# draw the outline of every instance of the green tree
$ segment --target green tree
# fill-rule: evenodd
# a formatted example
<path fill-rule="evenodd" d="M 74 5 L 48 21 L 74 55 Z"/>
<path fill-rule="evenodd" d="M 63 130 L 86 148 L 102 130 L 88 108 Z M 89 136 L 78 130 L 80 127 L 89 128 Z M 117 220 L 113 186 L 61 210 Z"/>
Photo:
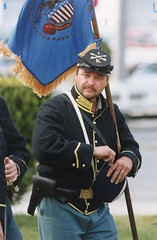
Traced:
<path fill-rule="evenodd" d="M 21 134 L 22 134 L 26 141 L 26 145 L 32 156 L 32 158 L 29 163 L 27 172 L 26 172 L 25 176 L 19 184 L 19 186 L 20 190 L 17 198 L 20 198 L 23 193 L 27 190 L 31 183 L 33 174 L 36 172 L 36 166 L 37 162 L 33 155 L 32 150 L 32 132 L 34 124 L 35 119 L 38 111 L 41 104 L 45 102 L 50 96 L 46 97 L 39 98 L 33 91 L 33 90 L 21 84 L 17 79 L 12 77 L 13 78 L 0 78 L 0 95 L 6 100 L 10 113 L 12 119 L 16 127 Z"/>

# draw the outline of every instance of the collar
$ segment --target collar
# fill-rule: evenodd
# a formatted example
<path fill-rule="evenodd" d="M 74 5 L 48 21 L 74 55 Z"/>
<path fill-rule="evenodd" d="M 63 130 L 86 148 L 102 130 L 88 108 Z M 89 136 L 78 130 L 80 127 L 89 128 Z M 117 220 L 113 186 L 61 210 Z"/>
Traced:
<path fill-rule="evenodd" d="M 78 90 L 77 89 L 76 85 L 72 88 L 71 92 L 78 106 L 85 111 L 90 113 L 93 114 L 92 110 L 93 104 L 94 103 L 92 103 L 82 96 Z M 96 110 L 102 109 L 102 104 L 101 99 L 99 96 L 98 105 L 98 109 Z"/>

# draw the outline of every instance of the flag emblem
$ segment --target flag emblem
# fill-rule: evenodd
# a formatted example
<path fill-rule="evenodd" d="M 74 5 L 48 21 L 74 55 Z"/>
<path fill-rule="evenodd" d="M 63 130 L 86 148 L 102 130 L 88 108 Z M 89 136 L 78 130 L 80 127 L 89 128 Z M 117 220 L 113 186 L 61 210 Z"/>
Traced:
<path fill-rule="evenodd" d="M 0 52 L 7 54 L 13 54 L 17 63 L 14 69 L 14 72 L 19 80 L 28 86 L 33 88 L 33 91 L 40 96 L 44 96 L 52 92 L 53 89 L 64 79 L 75 71 L 78 58 L 78 54 L 79 54 L 88 48 L 96 48 L 96 47 L 102 39 L 95 39 L 92 26 L 92 22 L 94 15 L 94 9 L 93 0 L 26 0 L 22 8 L 16 25 L 8 42 L 6 48 L 2 43 L 2 48 L 0 45 Z"/>
<path fill-rule="evenodd" d="M 66 0 L 64 1 L 51 6 L 50 3 L 48 7 L 49 7 L 49 12 L 44 14 L 48 17 L 47 18 L 48 22 L 45 23 L 43 27 L 43 31 L 47 34 L 51 34 L 52 35 L 56 33 L 56 31 L 60 31 L 65 29 L 71 26 L 72 22 L 73 14 L 74 10 L 73 5 L 72 3 Z M 46 9 L 47 5 L 48 2 L 50 2 L 52 1 L 48 1 L 44 7 L 44 5 L 39 6 L 38 14 Z M 40 8 L 42 6 L 43 8 L 41 11 Z"/>

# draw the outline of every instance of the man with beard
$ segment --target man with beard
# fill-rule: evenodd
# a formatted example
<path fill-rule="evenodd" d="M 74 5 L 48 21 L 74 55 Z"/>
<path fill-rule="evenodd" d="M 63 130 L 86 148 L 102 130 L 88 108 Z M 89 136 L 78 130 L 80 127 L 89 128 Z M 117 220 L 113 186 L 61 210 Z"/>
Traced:
<path fill-rule="evenodd" d="M 115 128 L 107 101 L 101 93 L 108 84 L 109 76 L 113 69 L 110 56 L 102 50 L 98 49 L 93 49 L 78 58 L 77 70 L 75 78 L 76 83 L 72 88 L 70 92 L 71 95 L 63 94 L 53 97 L 41 106 L 36 121 L 33 133 L 33 149 L 35 156 L 39 163 L 38 168 L 39 175 L 45 178 L 55 180 L 55 189 L 52 195 L 44 194 L 38 205 L 38 219 L 40 239 L 45 240 L 75 239 L 76 240 L 92 240 L 96 239 L 117 240 L 117 230 L 112 216 L 110 213 L 108 204 L 99 196 L 99 192 L 110 191 L 100 184 L 95 184 L 100 173 L 103 173 L 102 180 L 107 178 L 112 186 L 117 186 L 125 180 L 127 176 L 135 176 L 141 165 L 141 157 L 138 144 L 134 139 L 126 123 L 123 115 L 115 103 L 114 106 L 118 127 L 121 144 L 121 152 L 118 152 Z M 84 117 L 84 115 L 98 128 L 106 140 L 107 144 L 105 145 L 97 131 L 84 119 L 84 125 L 89 140 L 88 144 L 85 140 L 84 133 L 75 110 L 78 106 L 79 113 Z M 107 164 L 108 168 L 106 173 L 103 172 Z"/>

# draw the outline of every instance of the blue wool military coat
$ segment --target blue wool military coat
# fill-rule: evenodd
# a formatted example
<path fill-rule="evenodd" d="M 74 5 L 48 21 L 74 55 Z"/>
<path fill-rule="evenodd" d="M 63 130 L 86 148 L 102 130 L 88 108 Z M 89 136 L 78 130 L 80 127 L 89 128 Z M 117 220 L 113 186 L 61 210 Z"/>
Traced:
<path fill-rule="evenodd" d="M 0 220 L 3 220 L 4 209 L 3 205 L 5 205 L 6 199 L 6 193 L 7 189 L 6 188 L 6 184 L 4 168 L 4 158 L 10 156 L 11 159 L 16 162 L 18 166 L 20 171 L 19 170 L 20 175 L 15 183 L 16 185 L 18 182 L 23 176 L 27 168 L 27 164 L 28 164 L 30 158 L 30 154 L 26 148 L 25 145 L 25 141 L 23 137 L 19 134 L 12 121 L 9 113 L 7 105 L 5 101 L 1 96 L 0 99 Z"/>
<path fill-rule="evenodd" d="M 93 171 L 91 166 L 91 162 L 93 157 L 93 150 L 94 146 L 99 146 L 103 145 L 102 141 L 89 125 L 85 122 L 86 128 L 90 142 L 90 144 L 86 144 L 82 130 L 76 113 L 69 99 L 63 95 L 59 95 L 50 99 L 42 105 L 38 113 L 33 133 L 33 149 L 35 156 L 39 163 L 38 170 L 40 175 L 46 177 L 58 180 L 57 184 L 58 186 L 72 189 L 86 189 L 90 187 L 93 179 Z M 101 94 L 101 103 L 102 107 L 95 114 L 91 111 L 89 102 L 82 97 L 74 86 L 71 91 L 73 96 L 81 111 L 83 111 L 94 123 L 100 130 L 106 139 L 110 148 L 112 148 L 116 153 L 116 160 L 122 156 L 127 156 L 131 158 L 133 162 L 133 168 L 129 175 L 134 177 L 141 165 L 141 157 L 138 144 L 133 137 L 125 121 L 125 118 L 116 105 L 114 105 L 118 126 L 121 144 L 121 153 L 118 154 L 115 129 L 111 114 L 105 98 Z M 87 206 L 82 199 L 76 199 L 72 204 L 83 213 Z M 90 212 L 100 206 L 100 203 L 93 199 L 94 200 L 90 200 L 89 211 Z M 104 160 L 98 159 L 100 160 L 95 159 L 95 171 L 98 172 L 103 164 Z"/>

